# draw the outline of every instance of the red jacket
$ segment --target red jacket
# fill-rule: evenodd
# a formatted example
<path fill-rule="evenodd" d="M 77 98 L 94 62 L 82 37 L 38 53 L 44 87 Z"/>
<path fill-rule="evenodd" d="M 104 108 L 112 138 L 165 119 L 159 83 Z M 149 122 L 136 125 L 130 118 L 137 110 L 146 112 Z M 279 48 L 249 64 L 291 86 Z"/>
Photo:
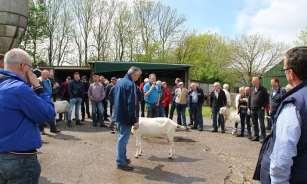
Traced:
<path fill-rule="evenodd" d="M 164 108 L 165 107 L 169 106 L 170 102 L 171 104 L 172 98 L 171 92 L 169 88 L 163 88 L 162 91 L 162 97 L 161 104 Z"/>

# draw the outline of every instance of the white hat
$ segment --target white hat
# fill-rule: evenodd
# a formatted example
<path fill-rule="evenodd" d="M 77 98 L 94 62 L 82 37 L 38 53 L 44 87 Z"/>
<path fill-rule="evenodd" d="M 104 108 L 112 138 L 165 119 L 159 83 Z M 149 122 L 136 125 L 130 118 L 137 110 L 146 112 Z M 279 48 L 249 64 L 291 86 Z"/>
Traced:
<path fill-rule="evenodd" d="M 184 85 L 184 83 L 183 82 L 179 82 L 178 85 Z"/>

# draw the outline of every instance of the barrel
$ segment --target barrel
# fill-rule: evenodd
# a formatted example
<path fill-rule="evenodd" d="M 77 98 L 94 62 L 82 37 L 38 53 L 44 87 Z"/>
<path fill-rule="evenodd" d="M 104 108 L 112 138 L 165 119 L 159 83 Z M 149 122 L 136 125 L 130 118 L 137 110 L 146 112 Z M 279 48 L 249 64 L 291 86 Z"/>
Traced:
<path fill-rule="evenodd" d="M 28 0 L 0 0 L 0 55 L 5 53 L 12 48 L 17 47 L 21 40 L 26 30 L 28 13 Z"/>

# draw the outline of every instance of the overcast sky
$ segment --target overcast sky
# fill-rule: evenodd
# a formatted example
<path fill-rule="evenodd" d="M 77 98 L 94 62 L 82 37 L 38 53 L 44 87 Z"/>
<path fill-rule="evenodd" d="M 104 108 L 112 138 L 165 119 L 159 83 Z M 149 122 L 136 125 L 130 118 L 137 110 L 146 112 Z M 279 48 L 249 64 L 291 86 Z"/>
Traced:
<path fill-rule="evenodd" d="M 243 33 L 259 33 L 278 41 L 283 41 L 291 44 L 296 39 L 298 34 L 303 28 L 307 26 L 307 0 L 163 0 L 161 1 L 172 7 L 177 9 L 179 13 L 185 15 L 187 19 L 187 24 L 189 28 L 198 32 L 205 32 L 207 31 L 216 32 L 230 38 L 233 38 Z"/>

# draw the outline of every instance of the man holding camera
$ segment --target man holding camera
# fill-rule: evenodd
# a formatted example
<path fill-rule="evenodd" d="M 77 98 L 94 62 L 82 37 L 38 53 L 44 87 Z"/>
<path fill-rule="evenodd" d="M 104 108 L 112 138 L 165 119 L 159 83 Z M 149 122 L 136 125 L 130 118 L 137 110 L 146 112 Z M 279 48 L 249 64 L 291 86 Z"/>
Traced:
<path fill-rule="evenodd" d="M 0 69 L 0 147 L 0 183 L 27 183 L 38 184 L 41 170 L 37 157 L 37 153 L 36 149 L 40 148 L 42 144 L 40 135 L 39 126 L 46 122 L 54 121 L 55 113 L 53 105 L 51 100 L 51 96 L 44 92 L 42 87 L 36 76 L 31 70 L 32 68 L 30 56 L 23 49 L 12 49 L 4 56 L 4 70 Z"/>
<path fill-rule="evenodd" d="M 159 94 L 161 90 L 161 88 L 160 86 L 156 84 L 156 75 L 154 74 L 150 74 L 149 77 L 149 82 L 144 85 L 144 98 L 147 108 L 147 117 L 149 118 L 153 118 L 158 116 L 158 112 L 159 100 L 160 99 Z"/>

